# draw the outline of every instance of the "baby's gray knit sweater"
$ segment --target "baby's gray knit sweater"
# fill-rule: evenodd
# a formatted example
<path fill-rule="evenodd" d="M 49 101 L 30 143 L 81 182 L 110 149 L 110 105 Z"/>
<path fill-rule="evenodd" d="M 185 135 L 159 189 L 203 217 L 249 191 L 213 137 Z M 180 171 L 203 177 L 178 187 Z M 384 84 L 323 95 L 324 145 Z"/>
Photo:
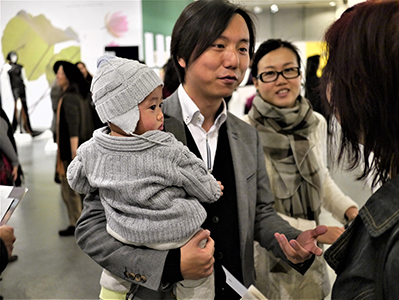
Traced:
<path fill-rule="evenodd" d="M 208 173 L 202 160 L 198 159 L 189 149 L 176 139 L 172 134 L 160 131 L 149 131 L 142 135 L 137 135 L 130 137 L 117 137 L 109 135 L 109 129 L 105 127 L 95 131 L 92 138 L 78 148 L 77 155 L 68 167 L 67 178 L 71 188 L 80 193 L 86 194 L 99 189 L 100 197 L 105 210 L 108 227 L 124 239 L 134 244 L 153 244 L 172 243 L 187 239 L 200 228 L 206 217 L 206 211 L 198 201 L 212 203 L 220 197 L 221 190 L 219 185 L 212 175 Z"/>

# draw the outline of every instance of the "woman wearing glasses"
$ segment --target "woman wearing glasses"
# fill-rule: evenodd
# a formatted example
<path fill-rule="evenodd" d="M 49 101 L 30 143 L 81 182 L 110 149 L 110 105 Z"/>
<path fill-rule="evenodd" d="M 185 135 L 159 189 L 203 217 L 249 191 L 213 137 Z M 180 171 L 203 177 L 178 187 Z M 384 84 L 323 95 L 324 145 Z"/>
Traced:
<path fill-rule="evenodd" d="M 277 211 L 295 227 L 302 230 L 312 228 L 319 223 L 320 210 L 322 205 L 338 220 L 343 224 L 354 219 L 358 212 L 358 206 L 353 200 L 346 196 L 342 192 L 331 178 L 327 166 L 327 126 L 324 117 L 313 110 L 308 100 L 300 95 L 301 81 L 300 57 L 296 47 L 287 41 L 272 39 L 260 45 L 253 59 L 251 72 L 257 92 L 251 109 L 245 119 L 248 123 L 257 128 L 263 145 L 265 160 Z M 272 253 L 255 244 L 255 257 L 257 276 L 256 286 L 270 299 L 323 299 L 330 291 L 330 287 L 326 265 L 322 257 L 318 257 L 304 276 L 295 271 L 286 263 L 274 257 Z M 331 244 L 344 232 L 344 227 L 329 227 L 328 233 L 318 238 L 319 243 Z"/>

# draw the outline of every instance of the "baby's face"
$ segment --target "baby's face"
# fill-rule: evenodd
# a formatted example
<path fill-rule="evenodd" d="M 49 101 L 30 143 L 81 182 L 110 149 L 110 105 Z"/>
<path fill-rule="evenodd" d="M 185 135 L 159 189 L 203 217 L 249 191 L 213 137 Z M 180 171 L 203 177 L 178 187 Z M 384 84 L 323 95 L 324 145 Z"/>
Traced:
<path fill-rule="evenodd" d="M 163 100 L 162 95 L 162 86 L 159 86 L 154 90 L 138 105 L 140 114 L 140 118 L 137 125 L 136 129 L 134 133 L 140 135 L 148 131 L 153 130 L 163 130 L 163 126 L 164 118 L 162 111 Z"/>

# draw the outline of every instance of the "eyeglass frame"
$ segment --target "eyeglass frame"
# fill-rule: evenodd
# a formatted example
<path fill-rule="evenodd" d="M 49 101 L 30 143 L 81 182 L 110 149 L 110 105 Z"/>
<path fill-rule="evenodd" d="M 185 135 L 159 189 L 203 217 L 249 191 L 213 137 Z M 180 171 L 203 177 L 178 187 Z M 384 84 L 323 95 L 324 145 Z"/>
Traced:
<path fill-rule="evenodd" d="M 300 67 L 289 67 L 291 68 L 287 68 L 282 71 L 279 72 L 275 71 L 272 72 L 276 72 L 276 74 L 277 74 L 275 79 L 271 81 L 264 81 L 262 78 L 262 74 L 264 74 L 269 72 L 271 71 L 265 72 L 263 72 L 256 76 L 255 78 L 263 82 L 264 83 L 269 83 L 277 81 L 280 75 L 284 78 L 288 80 L 297 78 L 301 75 L 301 71 Z M 288 69 L 297 69 L 298 74 L 294 77 L 288 78 L 282 73 Z"/>

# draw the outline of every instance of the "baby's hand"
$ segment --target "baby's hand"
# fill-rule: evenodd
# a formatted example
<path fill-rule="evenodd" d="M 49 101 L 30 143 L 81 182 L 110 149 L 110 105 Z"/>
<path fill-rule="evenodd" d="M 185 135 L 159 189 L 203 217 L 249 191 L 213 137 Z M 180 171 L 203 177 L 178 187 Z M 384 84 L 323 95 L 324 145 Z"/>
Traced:
<path fill-rule="evenodd" d="M 221 189 L 221 193 L 220 196 L 224 195 L 223 194 L 222 190 L 223 191 L 224 190 L 224 186 L 222 185 L 220 181 L 216 181 L 219 183 Z"/>

